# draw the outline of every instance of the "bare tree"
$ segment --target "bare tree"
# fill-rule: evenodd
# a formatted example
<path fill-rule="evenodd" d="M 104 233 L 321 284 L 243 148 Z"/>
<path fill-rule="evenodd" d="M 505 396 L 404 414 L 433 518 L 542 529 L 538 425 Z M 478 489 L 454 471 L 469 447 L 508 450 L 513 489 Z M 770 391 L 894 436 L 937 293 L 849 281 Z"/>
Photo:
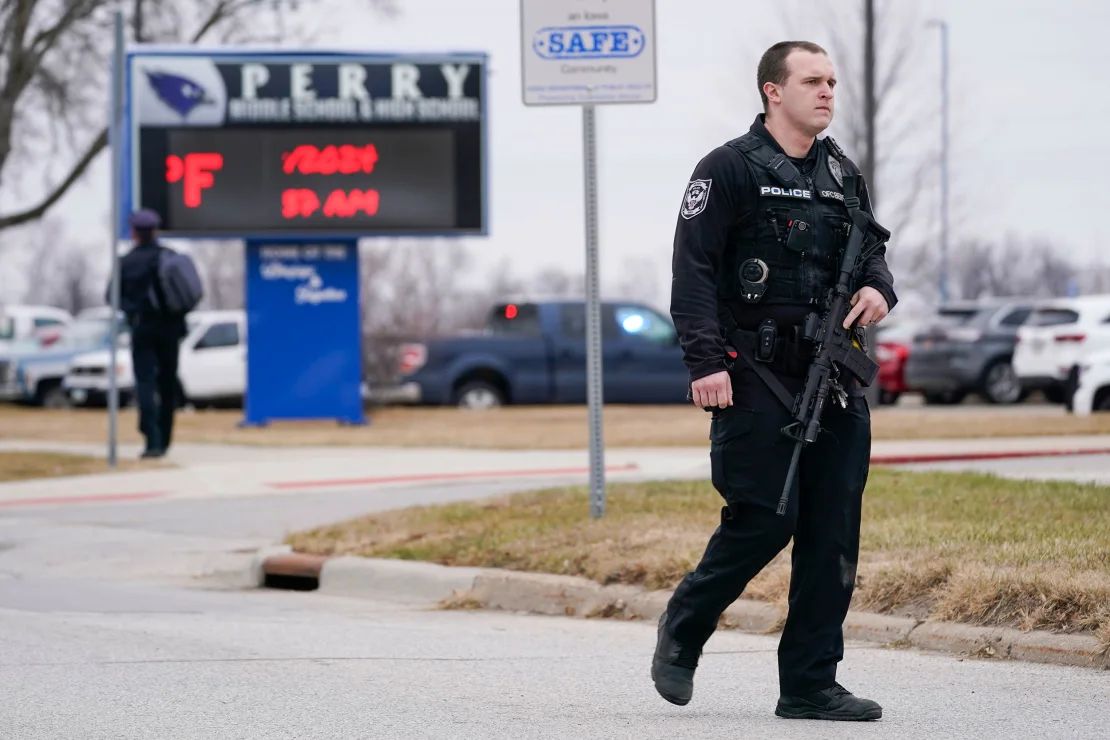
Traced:
<path fill-rule="evenodd" d="M 1084 267 L 1077 280 L 1077 289 L 1084 294 L 1105 294 L 1110 293 L 1110 268 L 1104 256 L 1100 254 Z"/>
<path fill-rule="evenodd" d="M 585 298 L 585 279 L 582 273 L 573 274 L 553 266 L 546 266 L 537 271 L 528 282 L 530 291 L 535 294 L 552 298 Z"/>
<path fill-rule="evenodd" d="M 1066 251 L 1046 238 L 1032 238 L 1027 242 L 1026 251 L 1028 258 L 1028 279 L 1031 287 L 1035 286 L 1035 295 L 1066 296 L 1073 285 L 1078 286 L 1078 277 L 1082 268 L 1064 255 Z"/>
<path fill-rule="evenodd" d="M 245 302 L 245 256 L 243 243 L 237 240 L 225 241 L 206 241 L 195 241 L 191 245 L 191 254 L 195 261 L 204 282 L 205 295 L 201 308 L 220 310 L 244 308 Z"/>
<path fill-rule="evenodd" d="M 487 277 L 486 292 L 497 300 L 504 299 L 511 296 L 523 294 L 527 289 L 525 281 L 517 275 L 512 272 L 510 262 L 504 258 L 497 266 L 486 273 Z"/>
<path fill-rule="evenodd" d="M 60 223 L 53 219 L 44 222 L 29 246 L 29 260 L 25 270 L 27 281 L 22 300 L 27 303 L 56 306 L 75 314 L 84 309 L 103 302 L 102 292 L 94 282 L 90 252 L 86 245 L 69 242 Z"/>
<path fill-rule="evenodd" d="M 103 297 L 97 286 L 92 284 L 89 278 L 91 261 L 88 250 L 73 247 L 68 254 L 63 254 L 59 264 L 59 270 L 52 294 L 48 291 L 46 302 L 64 309 L 75 315 L 85 309 L 102 304 Z"/>
<path fill-rule="evenodd" d="M 400 347 L 405 343 L 419 338 L 477 329 L 483 325 L 488 307 L 473 295 L 482 292 L 483 284 L 467 273 L 472 262 L 463 244 L 452 240 L 384 239 L 364 244 L 360 251 L 361 290 L 365 365 L 372 384 L 389 385 L 396 373 Z"/>
<path fill-rule="evenodd" d="M 388 327 L 415 334 L 436 334 L 454 329 L 457 323 L 456 312 L 465 274 L 471 261 L 461 244 L 446 240 L 426 240 L 390 239 L 370 247 L 364 266 L 365 281 L 363 286 L 366 296 L 364 307 L 366 324 L 375 330 Z M 374 267 L 376 272 L 367 272 Z"/>
<path fill-rule="evenodd" d="M 40 219 L 83 175 L 108 143 L 104 112 L 108 98 L 104 71 L 109 66 L 112 12 L 120 8 L 126 15 L 131 42 L 223 43 L 276 42 L 281 35 L 303 33 L 303 24 L 293 24 L 289 30 L 281 29 L 282 14 L 315 10 L 324 0 L 115 0 L 0 0 L 0 184 L 17 194 L 27 185 L 25 173 L 40 173 L 38 188 L 46 192 L 31 205 L 0 215 L 0 230 Z M 375 10 L 388 14 L 396 13 L 396 0 L 364 0 Z"/>
<path fill-rule="evenodd" d="M 618 274 L 612 282 L 612 289 L 605 291 L 609 295 L 616 299 L 642 302 L 651 305 L 657 304 L 661 297 L 657 276 L 657 265 L 651 260 L 647 258 L 632 258 L 624 261 Z"/>
<path fill-rule="evenodd" d="M 953 286 L 958 297 L 971 300 L 991 296 L 1010 296 L 1049 297 L 1064 296 L 1081 285 L 1081 277 L 1091 272 L 1087 266 L 1078 265 L 1063 255 L 1064 251 L 1056 244 L 1045 238 L 1025 238 L 1009 235 L 1003 241 L 967 240 L 957 243 L 952 266 L 955 279 Z M 926 267 L 930 275 L 936 275 L 937 265 L 935 259 Z"/>

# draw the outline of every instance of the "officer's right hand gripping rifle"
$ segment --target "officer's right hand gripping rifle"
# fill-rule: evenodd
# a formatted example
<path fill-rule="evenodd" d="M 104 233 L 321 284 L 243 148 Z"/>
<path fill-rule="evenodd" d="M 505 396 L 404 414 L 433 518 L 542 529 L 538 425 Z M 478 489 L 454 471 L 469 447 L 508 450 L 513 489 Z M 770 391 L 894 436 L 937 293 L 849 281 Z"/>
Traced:
<path fill-rule="evenodd" d="M 844 175 L 845 202 L 852 222 L 836 285 L 833 289 L 827 309 L 819 320 L 812 314 L 804 329 L 803 335 L 813 343 L 813 359 L 809 367 L 803 390 L 796 397 L 793 412 L 793 420 L 782 429 L 782 433 L 796 442 L 777 511 L 778 516 L 785 514 L 801 451 L 804 446 L 815 441 L 819 433 L 822 412 L 831 391 L 843 406 L 847 399 L 839 381 L 839 366 L 854 374 L 864 386 L 871 386 L 880 368 L 854 341 L 855 327 L 844 329 L 843 323 L 850 309 L 850 300 L 855 288 L 855 274 L 871 252 L 889 240 L 890 232 L 878 224 L 871 215 L 861 209 L 858 195 L 859 175 Z M 876 241 L 865 255 L 864 246 L 869 236 L 875 237 Z"/>

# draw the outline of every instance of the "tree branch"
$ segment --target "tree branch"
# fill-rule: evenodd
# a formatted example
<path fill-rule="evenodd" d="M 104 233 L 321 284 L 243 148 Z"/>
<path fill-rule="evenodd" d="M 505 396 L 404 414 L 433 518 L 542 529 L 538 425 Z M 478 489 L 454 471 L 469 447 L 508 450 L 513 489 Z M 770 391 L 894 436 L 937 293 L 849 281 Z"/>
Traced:
<path fill-rule="evenodd" d="M 8 66 L 6 79 L 0 91 L 0 173 L 11 152 L 11 140 L 16 102 L 34 76 L 35 66 L 29 63 L 24 50 L 24 42 L 30 23 L 35 0 L 18 0 L 12 17 L 5 25 L 9 30 L 9 41 Z"/>
<path fill-rule="evenodd" d="M 902 72 L 904 68 L 905 61 L 908 55 L 904 54 L 893 54 L 893 60 L 878 83 L 876 96 L 878 101 L 882 101 L 888 99 L 890 94 L 899 84 L 902 80 Z"/>
<path fill-rule="evenodd" d="M 133 40 L 137 43 L 141 43 L 145 41 L 145 31 L 143 21 L 143 0 L 134 0 L 132 15 L 132 29 Z"/>
<path fill-rule="evenodd" d="M 82 157 L 75 165 L 67 177 L 40 203 L 35 207 L 7 216 L 0 216 L 0 230 L 19 225 L 39 218 L 65 194 L 68 190 L 84 173 L 96 157 L 107 145 L 107 129 L 104 129 Z"/>
<path fill-rule="evenodd" d="M 78 21 L 87 18 L 98 7 L 96 2 L 67 4 L 66 10 L 54 25 L 37 33 L 30 44 L 29 51 L 32 57 L 34 68 L 38 67 L 46 53 L 56 44 L 60 36 L 67 31 Z"/>
<path fill-rule="evenodd" d="M 212 11 L 208 18 L 199 28 L 194 34 L 191 40 L 193 44 L 197 43 L 222 20 L 226 17 L 225 14 L 230 15 L 234 12 L 227 9 L 234 4 L 231 0 L 221 0 Z M 249 5 L 252 0 L 244 0 L 243 6 Z"/>
<path fill-rule="evenodd" d="M 0 231 L 41 218 L 80 178 L 99 154 L 108 145 L 108 131 L 106 126 L 99 133 L 97 137 L 63 180 L 37 205 L 17 213 L 0 217 Z M 193 35 L 191 43 L 198 43 L 225 18 L 250 6 L 253 0 L 221 0 Z M 0 125 L 7 121 L 7 129 L 0 128 L 0 172 L 10 151 L 10 139 L 12 115 L 5 111 L 5 103 L 9 95 L 8 85 L 0 95 Z M 30 6 L 34 4 L 28 0 L 20 0 L 20 8 L 27 7 L 25 22 L 29 22 Z M 22 47 L 22 36 L 26 32 L 25 28 L 19 37 L 20 42 L 13 45 L 12 56 L 18 58 L 15 50 Z M 9 86 L 13 78 L 13 64 L 9 69 Z M 17 94 L 11 97 L 11 106 L 13 109 Z M 34 66 L 30 66 L 29 80 L 33 76 Z M 137 8 L 143 0 L 136 0 Z"/>
<path fill-rule="evenodd" d="M 919 200 L 924 189 L 924 183 L 928 174 L 936 164 L 932 158 L 926 158 L 918 163 L 910 180 L 914 184 L 893 210 L 897 214 L 890 229 L 891 233 L 900 233 L 905 230 L 915 214 Z"/>

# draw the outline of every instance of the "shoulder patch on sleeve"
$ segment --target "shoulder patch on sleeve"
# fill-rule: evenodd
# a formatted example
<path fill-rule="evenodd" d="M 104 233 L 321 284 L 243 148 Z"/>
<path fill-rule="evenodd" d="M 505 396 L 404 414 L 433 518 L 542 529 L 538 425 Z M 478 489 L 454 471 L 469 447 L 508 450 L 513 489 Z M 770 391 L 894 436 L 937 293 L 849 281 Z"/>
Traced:
<path fill-rule="evenodd" d="M 705 210 L 712 181 L 711 179 L 697 179 L 690 181 L 684 195 L 681 213 L 682 217 L 688 220 L 699 214 Z"/>
<path fill-rule="evenodd" d="M 843 174 L 840 161 L 834 156 L 830 155 L 827 162 L 830 171 L 838 186 L 843 186 Z"/>

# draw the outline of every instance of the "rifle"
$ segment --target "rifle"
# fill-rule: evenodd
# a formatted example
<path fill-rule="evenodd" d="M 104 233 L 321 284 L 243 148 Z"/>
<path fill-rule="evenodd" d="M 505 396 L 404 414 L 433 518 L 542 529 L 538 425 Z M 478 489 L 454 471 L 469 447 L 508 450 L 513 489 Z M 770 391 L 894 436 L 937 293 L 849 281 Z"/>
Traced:
<path fill-rule="evenodd" d="M 844 175 L 845 203 L 853 223 L 841 262 L 837 282 L 831 293 L 827 309 L 819 321 L 816 314 L 811 314 L 803 327 L 803 336 L 812 342 L 813 356 L 803 389 L 795 399 L 792 421 L 782 428 L 782 433 L 795 441 L 792 457 L 777 510 L 778 516 L 785 514 L 801 451 L 804 446 L 815 441 L 819 433 L 822 414 L 831 389 L 843 407 L 846 402 L 846 394 L 838 381 L 839 375 L 838 365 L 855 375 L 864 386 L 871 386 L 880 368 L 853 340 L 855 328 L 843 329 L 843 321 L 849 311 L 855 272 L 865 260 L 863 252 L 864 242 L 869 235 L 879 238 L 872 250 L 889 240 L 890 232 L 877 223 L 871 215 L 859 208 L 858 175 Z"/>

